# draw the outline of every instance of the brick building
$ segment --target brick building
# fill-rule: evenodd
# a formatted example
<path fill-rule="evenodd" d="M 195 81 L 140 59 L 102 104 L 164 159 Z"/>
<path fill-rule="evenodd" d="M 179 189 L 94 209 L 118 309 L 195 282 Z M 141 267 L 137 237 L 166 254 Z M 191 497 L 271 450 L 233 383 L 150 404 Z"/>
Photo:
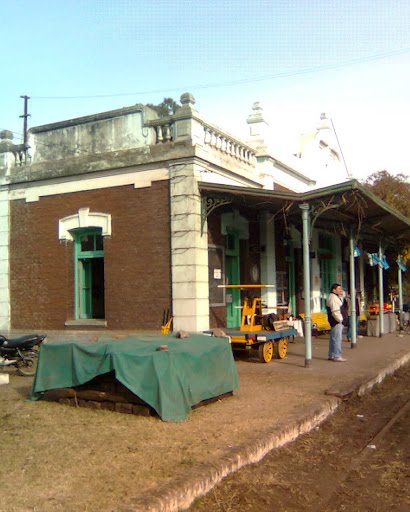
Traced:
<path fill-rule="evenodd" d="M 345 198 L 363 197 L 364 192 L 351 184 L 309 193 L 316 183 L 304 173 L 300 161 L 277 159 L 265 144 L 266 126 L 260 106 L 256 103 L 247 121 L 250 127 L 249 141 L 244 142 L 204 120 L 194 108 L 195 99 L 188 93 L 181 96 L 181 108 L 162 118 L 153 107 L 140 105 L 33 128 L 29 130 L 28 147 L 14 144 L 12 134 L 4 130 L 0 135 L 0 329 L 54 329 L 96 327 L 120 330 L 159 330 L 165 310 L 172 312 L 175 329 L 199 331 L 215 326 L 237 326 L 242 297 L 240 291 L 221 288 L 222 283 L 268 283 L 275 286 L 262 292 L 267 311 L 285 303 L 294 314 L 303 309 L 302 272 L 302 219 L 298 205 L 308 200 L 317 206 L 343 193 Z M 334 227 L 336 219 L 323 216 L 325 223 L 316 225 L 311 237 L 312 265 L 312 307 L 320 311 L 331 280 L 343 280 L 344 248 L 349 235 Z M 340 211 L 336 222 L 346 222 L 346 214 Z M 385 210 L 376 204 L 375 215 Z M 365 240 L 373 240 L 370 232 Z"/>

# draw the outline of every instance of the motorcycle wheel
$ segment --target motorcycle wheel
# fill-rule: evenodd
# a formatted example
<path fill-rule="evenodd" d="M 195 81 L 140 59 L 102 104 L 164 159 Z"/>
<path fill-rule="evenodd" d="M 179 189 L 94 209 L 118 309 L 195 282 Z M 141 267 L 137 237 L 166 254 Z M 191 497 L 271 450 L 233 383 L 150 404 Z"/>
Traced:
<path fill-rule="evenodd" d="M 18 374 L 22 376 L 34 376 L 36 372 L 38 360 L 38 357 L 35 355 L 28 355 L 30 356 L 25 356 L 24 360 L 21 360 L 16 363 L 16 366 Z"/>

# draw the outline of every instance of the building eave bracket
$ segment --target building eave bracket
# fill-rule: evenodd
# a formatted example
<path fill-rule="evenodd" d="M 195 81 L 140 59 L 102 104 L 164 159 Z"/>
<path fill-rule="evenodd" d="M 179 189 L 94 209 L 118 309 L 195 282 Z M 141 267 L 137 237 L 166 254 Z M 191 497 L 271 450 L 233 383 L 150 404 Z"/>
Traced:
<path fill-rule="evenodd" d="M 203 229 L 209 215 L 212 212 L 216 209 L 222 206 L 232 204 L 232 199 L 227 196 L 213 196 L 207 195 L 202 197 L 201 202 L 201 237 L 203 234 Z"/>

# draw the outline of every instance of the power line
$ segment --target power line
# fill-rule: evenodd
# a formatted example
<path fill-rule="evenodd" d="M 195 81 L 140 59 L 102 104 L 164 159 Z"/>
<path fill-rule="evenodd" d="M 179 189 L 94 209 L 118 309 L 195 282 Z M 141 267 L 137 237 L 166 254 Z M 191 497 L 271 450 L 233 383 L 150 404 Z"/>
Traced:
<path fill-rule="evenodd" d="M 21 133 L 6 129 L 7 128 L 1 128 L 0 126 L 0 131 L 11 131 L 13 134 L 13 136 L 18 135 L 17 138 L 18 139 L 23 140 L 23 135 Z"/>
<path fill-rule="evenodd" d="M 238 85 L 244 84 L 290 77 L 340 68 L 350 65 L 365 63 L 405 54 L 410 52 L 410 48 L 402 48 L 404 49 L 394 50 L 380 54 L 376 54 L 365 57 L 347 60 L 342 62 L 311 67 L 309 68 L 286 72 L 277 73 L 272 75 L 266 75 L 245 79 L 240 79 L 229 81 L 183 86 L 176 88 L 158 89 L 154 90 L 140 91 L 126 93 L 106 94 L 90 95 L 68 96 L 31 96 L 32 99 L 41 100 L 53 100 L 86 99 L 107 98 L 133 96 L 147 94 L 164 93 L 174 91 L 200 89 Z"/>
<path fill-rule="evenodd" d="M 346 162 L 341 145 L 340 144 L 338 136 L 332 119 L 331 117 L 330 120 L 332 127 L 339 149 L 340 152 L 347 176 L 350 179 L 352 179 L 352 176 L 348 169 Z"/>

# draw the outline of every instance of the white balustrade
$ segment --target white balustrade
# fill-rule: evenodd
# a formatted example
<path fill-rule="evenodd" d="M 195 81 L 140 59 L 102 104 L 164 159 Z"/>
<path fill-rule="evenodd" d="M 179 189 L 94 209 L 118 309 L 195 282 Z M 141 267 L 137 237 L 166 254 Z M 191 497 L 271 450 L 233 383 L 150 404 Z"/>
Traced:
<path fill-rule="evenodd" d="M 157 143 L 162 143 L 167 142 L 173 139 L 171 123 L 166 123 L 155 126 Z"/>
<path fill-rule="evenodd" d="M 201 121 L 203 129 L 203 144 L 211 147 L 219 151 L 250 165 L 254 166 L 256 162 L 256 154 L 254 150 L 239 140 L 221 131 L 217 128 L 207 124 Z M 152 125 L 156 132 L 156 143 L 159 144 L 175 140 L 174 127 L 174 122 L 168 119 L 161 122 L 157 120 L 146 124 Z"/>
<path fill-rule="evenodd" d="M 203 125 L 204 131 L 204 144 L 212 147 L 252 165 L 256 162 L 256 156 L 253 150 L 232 137 L 223 133 L 215 128 L 207 125 Z"/>

